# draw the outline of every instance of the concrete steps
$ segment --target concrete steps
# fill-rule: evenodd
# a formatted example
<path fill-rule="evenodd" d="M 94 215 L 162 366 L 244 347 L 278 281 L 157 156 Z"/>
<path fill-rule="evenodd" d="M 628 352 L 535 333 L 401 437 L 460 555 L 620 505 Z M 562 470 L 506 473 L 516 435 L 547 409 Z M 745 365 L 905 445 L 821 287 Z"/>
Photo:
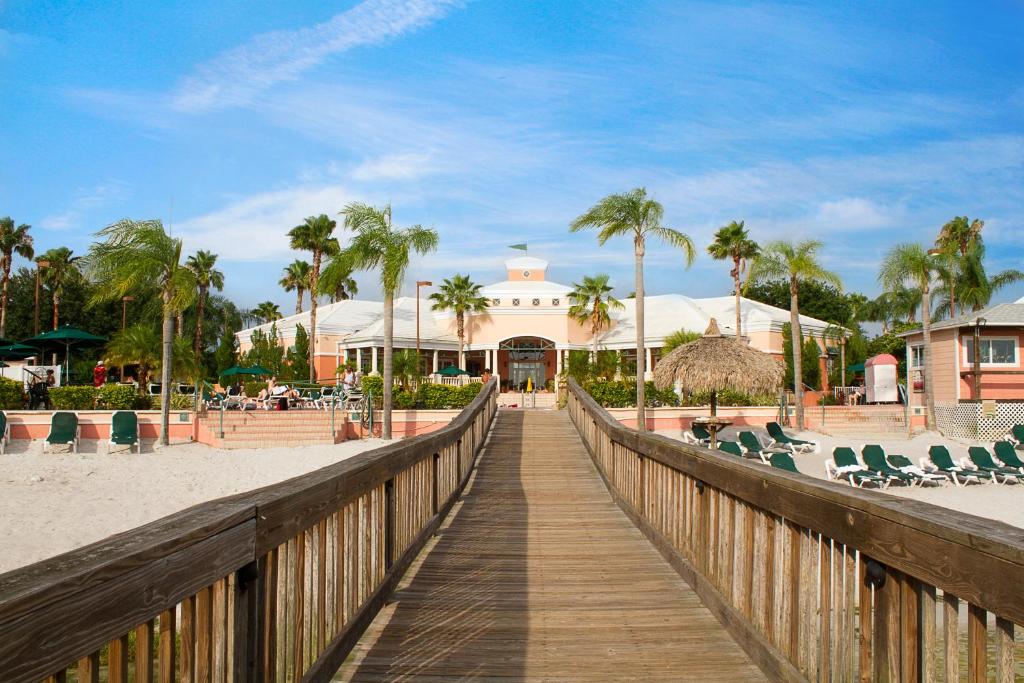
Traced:
<path fill-rule="evenodd" d="M 330 412 L 319 410 L 305 409 L 303 410 L 275 411 L 260 410 L 242 411 L 212 412 L 200 417 L 200 426 L 213 435 L 215 444 L 222 448 L 259 448 L 333 444 L 338 442 L 338 436 L 344 434 L 346 424 L 344 413 L 335 413 L 334 430 L 332 434 Z"/>

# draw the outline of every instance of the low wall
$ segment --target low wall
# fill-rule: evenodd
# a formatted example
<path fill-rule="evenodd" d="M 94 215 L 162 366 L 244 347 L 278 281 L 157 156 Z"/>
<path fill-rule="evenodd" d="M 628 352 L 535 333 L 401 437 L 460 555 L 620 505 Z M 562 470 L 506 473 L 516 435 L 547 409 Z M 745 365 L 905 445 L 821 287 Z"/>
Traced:
<path fill-rule="evenodd" d="M 52 411 L 5 411 L 10 429 L 10 439 L 43 439 L 48 435 Z M 112 410 L 82 410 L 74 411 L 78 416 L 80 428 L 81 439 L 109 439 Z M 170 415 L 169 437 L 172 442 L 188 442 L 194 439 L 195 420 L 194 413 L 187 411 L 172 411 Z M 144 439 L 155 439 L 159 437 L 161 416 L 160 411 L 135 411 L 138 417 L 140 437 Z"/>
<path fill-rule="evenodd" d="M 680 408 L 672 407 L 652 408 L 646 409 L 646 426 L 649 431 L 676 430 L 688 430 L 695 418 L 708 417 L 710 413 L 709 406 Z M 732 421 L 734 425 L 763 427 L 769 422 L 777 420 L 779 408 L 772 406 L 764 407 L 719 407 L 717 411 L 718 416 Z M 637 425 L 636 408 L 609 408 L 605 411 L 623 425 L 635 429 Z"/>
<path fill-rule="evenodd" d="M 392 436 L 397 437 L 412 437 L 431 433 L 439 430 L 448 424 L 462 412 L 453 408 L 452 410 L 392 410 Z M 366 437 L 366 431 L 357 422 L 347 421 L 346 438 L 351 439 Z M 383 417 L 382 411 L 377 410 L 374 416 L 374 435 L 379 435 Z"/>

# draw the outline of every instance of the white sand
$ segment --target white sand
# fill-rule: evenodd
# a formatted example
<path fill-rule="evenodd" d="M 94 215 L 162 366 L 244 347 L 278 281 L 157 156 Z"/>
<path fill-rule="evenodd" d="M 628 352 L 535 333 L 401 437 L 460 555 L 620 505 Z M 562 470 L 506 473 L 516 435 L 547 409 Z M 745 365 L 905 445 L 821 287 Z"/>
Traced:
<path fill-rule="evenodd" d="M 201 502 L 254 489 L 324 467 L 386 443 L 382 440 L 350 441 L 335 445 L 283 448 L 223 450 L 197 444 L 175 445 L 155 451 L 147 444 L 141 454 L 97 454 L 95 442 L 84 441 L 80 454 L 40 454 L 39 443 L 11 442 L 6 455 L 0 455 L 0 573 L 80 547 L 181 510 Z"/>
<path fill-rule="evenodd" d="M 889 487 L 887 493 L 923 501 L 979 516 L 993 519 L 1024 528 L 1024 485 L 997 485 L 989 484 L 955 487 L 951 484 L 943 487 Z M 927 455 L 929 446 L 939 443 L 945 444 L 956 462 L 967 456 L 967 446 L 972 445 L 983 445 L 991 448 L 991 443 L 963 442 L 945 438 L 935 432 L 920 434 L 911 439 L 861 438 L 836 437 L 810 432 L 799 433 L 786 429 L 787 434 L 819 442 L 821 449 L 820 453 L 793 456 L 798 468 L 805 474 L 825 479 L 824 462 L 829 459 L 835 446 L 849 446 L 859 453 L 861 444 L 870 443 L 880 444 L 887 453 L 907 456 L 916 464 Z M 682 430 L 658 431 L 672 438 L 682 439 Z M 737 429 L 731 428 L 722 431 L 723 438 L 733 440 Z M 764 429 L 752 429 L 762 437 L 762 443 L 768 443 Z"/>

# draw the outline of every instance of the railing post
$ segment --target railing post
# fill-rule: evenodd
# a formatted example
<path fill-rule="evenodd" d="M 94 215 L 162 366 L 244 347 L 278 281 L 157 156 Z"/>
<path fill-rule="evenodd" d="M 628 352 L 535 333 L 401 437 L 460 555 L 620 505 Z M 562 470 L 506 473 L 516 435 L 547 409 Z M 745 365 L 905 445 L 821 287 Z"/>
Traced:
<path fill-rule="evenodd" d="M 385 569 L 390 570 L 394 563 L 394 549 L 396 518 L 396 503 L 394 495 L 394 479 L 390 479 L 385 482 L 385 536 L 384 540 L 385 548 Z"/>
<path fill-rule="evenodd" d="M 901 579 L 898 573 L 868 559 L 868 582 L 873 585 L 875 598 L 874 621 L 874 680 L 883 683 L 900 680 L 901 670 L 900 618 L 901 610 Z"/>
<path fill-rule="evenodd" d="M 432 499 L 431 506 L 432 514 L 436 515 L 439 510 L 440 492 L 439 471 L 440 457 L 440 453 L 434 453 L 432 457 Z"/>
<path fill-rule="evenodd" d="M 265 623 L 264 600 L 265 587 L 263 579 L 266 574 L 267 557 L 263 556 L 258 560 L 251 562 L 235 572 L 233 621 L 234 645 L 232 656 L 233 664 L 233 681 L 240 683 L 251 681 L 262 681 L 264 677 L 262 666 L 264 656 L 262 635 Z"/>

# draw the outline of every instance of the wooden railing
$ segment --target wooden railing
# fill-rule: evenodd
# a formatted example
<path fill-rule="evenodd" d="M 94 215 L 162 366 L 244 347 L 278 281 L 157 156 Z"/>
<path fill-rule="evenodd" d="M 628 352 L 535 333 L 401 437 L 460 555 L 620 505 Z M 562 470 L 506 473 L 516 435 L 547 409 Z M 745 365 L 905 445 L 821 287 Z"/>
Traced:
<path fill-rule="evenodd" d="M 689 583 L 766 674 L 775 680 L 866 681 L 961 681 L 1012 681 L 1024 679 L 1019 625 L 1024 624 L 1024 530 L 921 502 L 786 473 L 657 435 L 629 430 L 608 416 L 576 383 L 570 380 L 568 409 L 598 468 L 620 506 Z"/>
<path fill-rule="evenodd" d="M 0 576 L 0 681 L 24 681 L 133 682 L 328 681 L 396 586 L 406 568 L 435 530 L 464 487 L 496 411 L 496 385 L 492 381 L 452 423 L 439 431 L 371 451 L 317 471 L 257 491 L 206 503 L 93 545 Z"/>

